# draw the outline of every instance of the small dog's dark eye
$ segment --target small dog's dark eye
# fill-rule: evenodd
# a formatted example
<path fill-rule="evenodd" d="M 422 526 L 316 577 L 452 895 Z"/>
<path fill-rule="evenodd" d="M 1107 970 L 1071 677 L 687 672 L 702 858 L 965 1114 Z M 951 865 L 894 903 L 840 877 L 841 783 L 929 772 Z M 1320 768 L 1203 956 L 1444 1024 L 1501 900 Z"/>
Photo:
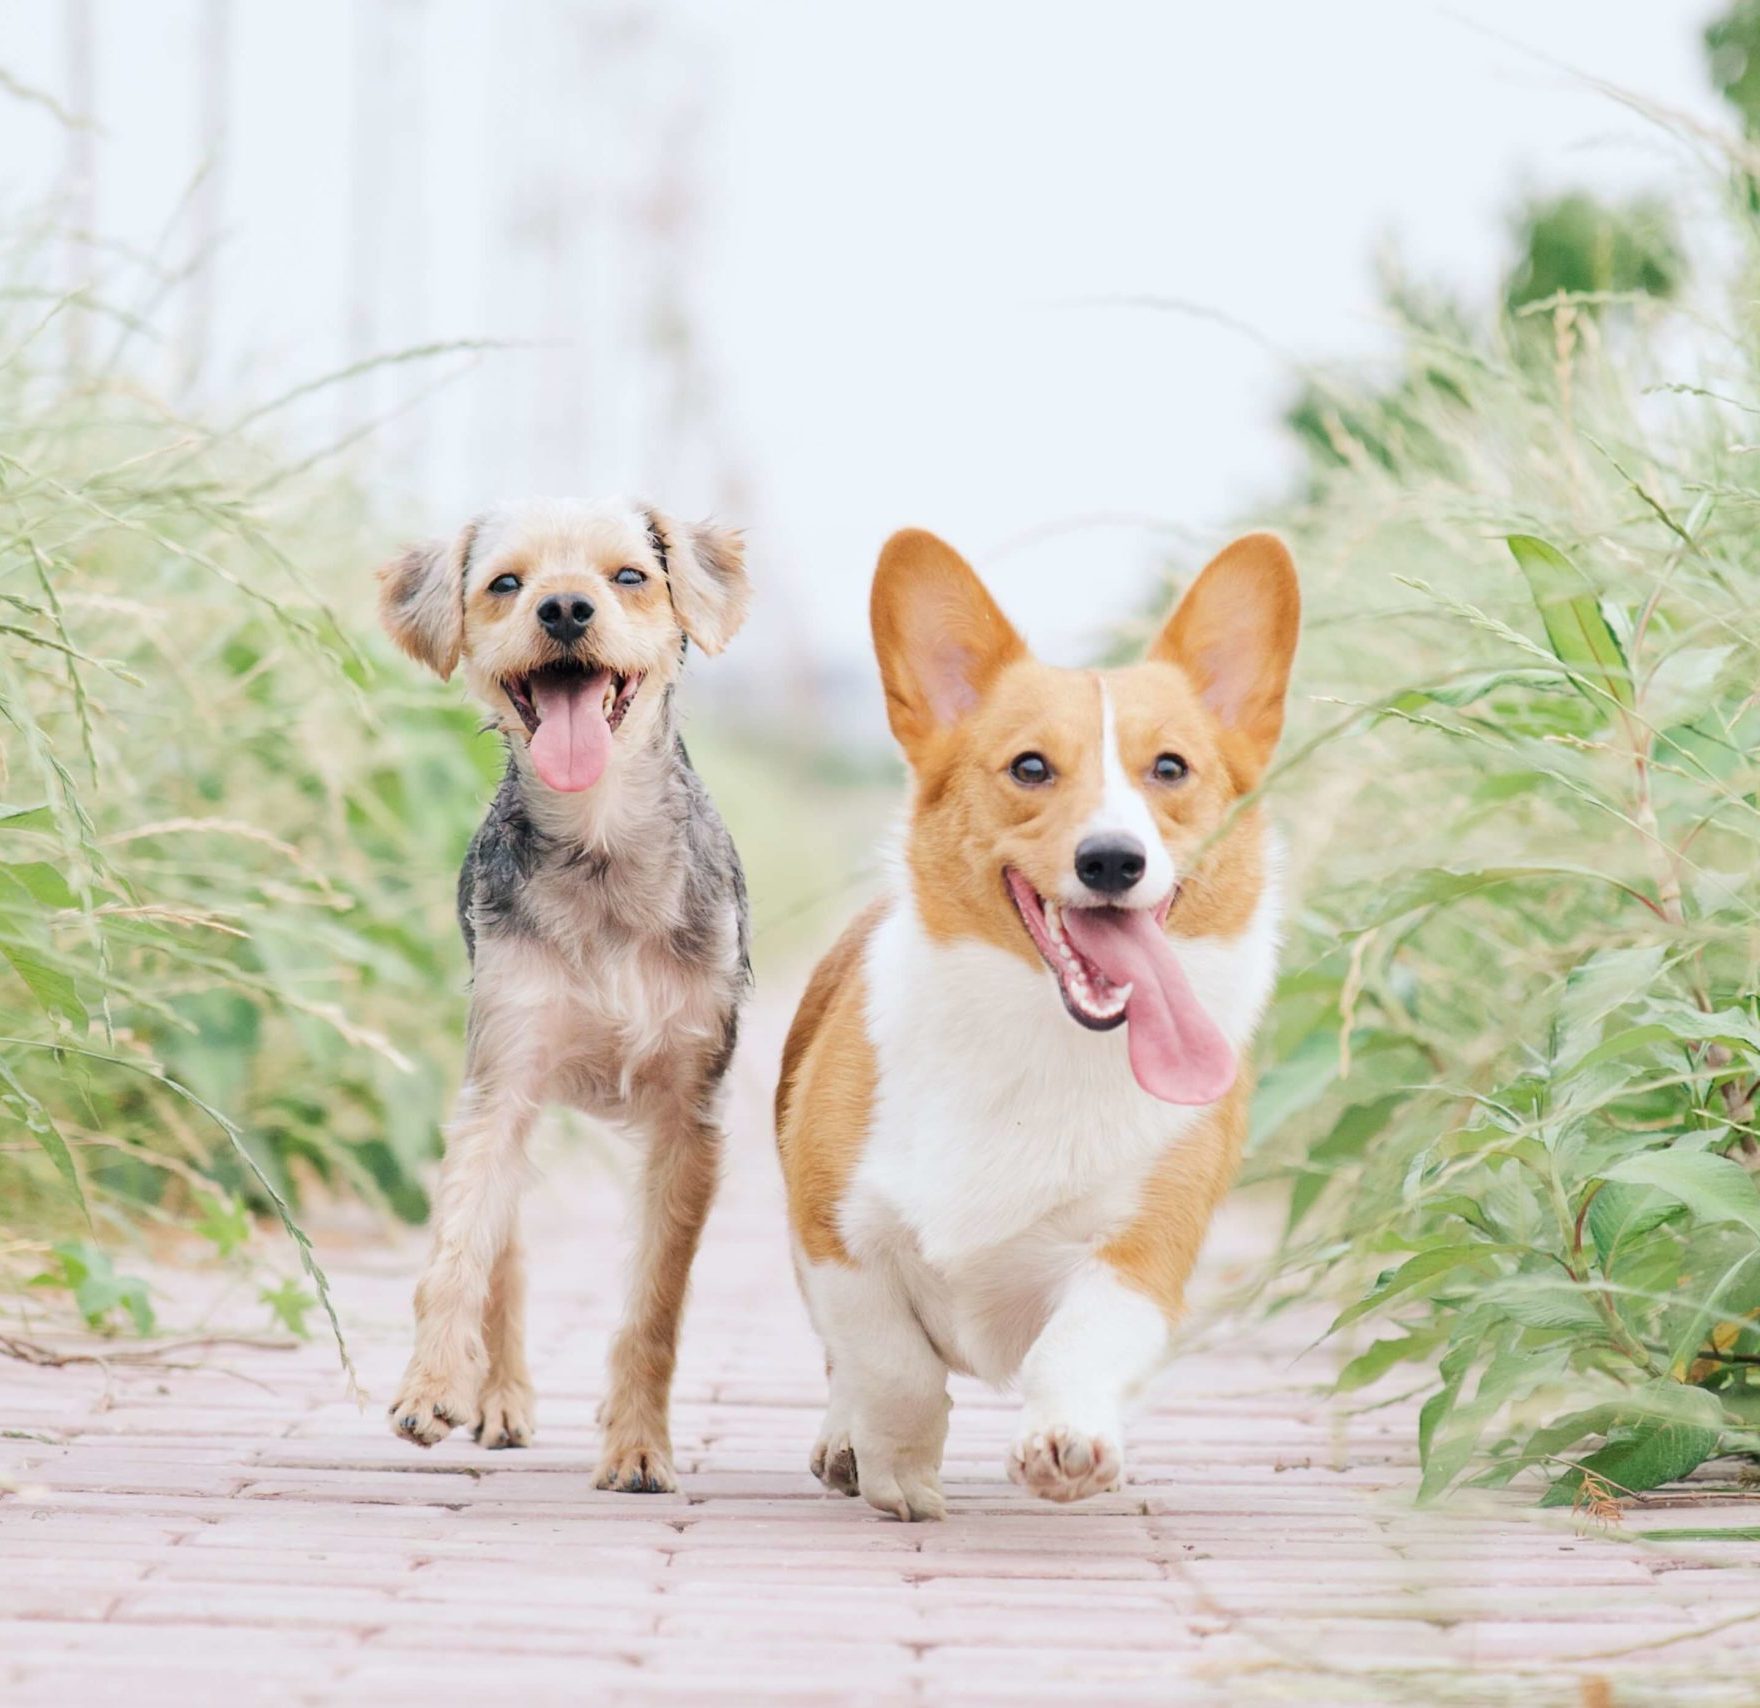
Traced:
<path fill-rule="evenodd" d="M 1016 757 L 1009 766 L 1010 775 L 1020 784 L 1031 787 L 1048 783 L 1052 778 L 1051 768 L 1043 756 L 1036 752 L 1026 752 Z"/>
<path fill-rule="evenodd" d="M 489 592 L 497 594 L 507 594 L 515 592 L 520 588 L 521 584 L 520 578 L 513 574 L 504 574 L 495 578 L 489 585 Z"/>
<path fill-rule="evenodd" d="M 1189 766 L 1182 756 L 1172 753 L 1163 753 L 1157 757 L 1153 769 L 1153 774 L 1156 780 L 1163 783 L 1177 783 L 1189 774 Z"/>
<path fill-rule="evenodd" d="M 644 572 L 632 566 L 625 566 L 617 571 L 613 579 L 616 583 L 626 586 L 637 586 L 643 584 L 647 578 Z"/>

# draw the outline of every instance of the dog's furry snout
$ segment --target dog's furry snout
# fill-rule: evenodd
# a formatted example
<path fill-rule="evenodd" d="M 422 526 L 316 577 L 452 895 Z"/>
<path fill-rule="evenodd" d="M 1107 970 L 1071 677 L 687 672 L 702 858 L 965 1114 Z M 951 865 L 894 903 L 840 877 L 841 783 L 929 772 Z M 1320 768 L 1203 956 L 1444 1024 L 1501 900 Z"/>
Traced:
<path fill-rule="evenodd" d="M 557 642 L 568 645 L 579 639 L 594 616 L 595 607 L 585 594 L 577 591 L 550 595 L 537 606 L 536 614 L 539 625 Z"/>

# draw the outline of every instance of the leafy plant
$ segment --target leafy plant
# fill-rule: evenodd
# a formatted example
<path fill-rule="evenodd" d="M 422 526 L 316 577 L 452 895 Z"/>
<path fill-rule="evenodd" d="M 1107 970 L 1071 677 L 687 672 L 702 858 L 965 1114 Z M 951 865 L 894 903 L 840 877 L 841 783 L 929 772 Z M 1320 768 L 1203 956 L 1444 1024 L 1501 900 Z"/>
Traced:
<path fill-rule="evenodd" d="M 381 679 L 369 644 L 371 567 L 382 545 L 357 495 L 322 450 L 290 458 L 271 434 L 277 400 L 230 422 L 191 421 L 155 398 L 135 364 L 150 364 L 150 329 L 121 300 L 157 281 L 119 270 L 87 291 L 59 294 L 25 242 L 12 246 L 0 309 L 0 1111 L 0 1241 L 23 1281 L 59 1237 L 96 1245 L 142 1220 L 172 1221 L 207 1239 L 218 1257 L 245 1261 L 252 1212 L 281 1219 L 320 1302 L 328 1298 L 293 1212 L 311 1191 L 352 1194 L 407 1220 L 426 1215 L 420 1168 L 435 1152 L 444 1081 L 425 1044 L 461 1025 L 463 963 L 448 905 L 450 875 L 500 758 L 456 697 L 400 671 Z"/>
<path fill-rule="evenodd" d="M 1344 1298 L 1336 1333 L 1379 1332 L 1342 1369 L 1345 1392 L 1405 1374 L 1427 1393 L 1418 1433 L 1426 1498 L 1465 1480 L 1543 1477 L 1546 1501 L 1592 1505 L 1680 1477 L 1714 1454 L 1760 1448 L 1760 763 L 1760 321 L 1760 227 L 1739 171 L 1716 190 L 1721 222 L 1700 235 L 1699 296 L 1591 304 L 1568 292 L 1477 320 L 1402 288 L 1390 302 L 1406 345 L 1395 375 L 1314 376 L 1295 426 L 1312 453 L 1306 499 L 1288 519 L 1310 596 L 1300 704 L 1274 792 L 1289 828 L 1301 907 L 1275 1011 L 1255 1119 L 1255 1170 L 1290 1183 L 1286 1259 L 1304 1294 L 1320 1283 Z"/>

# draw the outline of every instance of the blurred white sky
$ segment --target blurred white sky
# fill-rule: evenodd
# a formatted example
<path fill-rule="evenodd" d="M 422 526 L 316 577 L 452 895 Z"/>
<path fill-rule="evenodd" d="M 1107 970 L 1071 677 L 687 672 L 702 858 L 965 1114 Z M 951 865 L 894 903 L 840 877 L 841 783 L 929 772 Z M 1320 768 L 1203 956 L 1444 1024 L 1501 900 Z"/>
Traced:
<path fill-rule="evenodd" d="M 1373 254 L 1391 236 L 1416 266 L 1483 296 L 1504 262 L 1506 214 L 1524 186 L 1622 188 L 1665 180 L 1671 156 L 1645 124 L 1523 52 L 1523 47 L 1711 117 L 1699 39 L 1708 0 L 1461 0 L 1449 10 L 1404 0 L 1040 4 L 679 0 L 637 8 L 546 0 L 326 0 L 227 7 L 224 0 L 91 0 L 98 229 L 143 245 L 158 239 L 207 147 L 202 44 L 225 39 L 216 262 L 200 311 L 207 391 L 250 398 L 344 363 L 354 350 L 484 334 L 543 344 L 485 359 L 390 430 L 392 514 L 450 524 L 487 499 L 521 489 L 643 489 L 683 512 L 718 507 L 748 525 L 761 597 L 750 631 L 718 671 L 726 688 L 803 657 L 867 684 L 865 587 L 879 541 L 896 525 L 931 525 L 971 553 L 1042 652 L 1072 662 L 1141 595 L 1148 567 L 1174 547 L 1189 561 L 1282 490 L 1291 468 L 1274 423 L 1292 381 L 1280 351 L 1311 360 L 1379 348 Z M 0 68 L 68 99 L 68 38 L 82 0 L 9 0 L 0 14 Z M 0 100 L 0 187 L 13 205 L 48 196 L 66 169 L 63 133 L 42 112 Z M 411 394 L 420 382 L 406 369 L 297 416 L 308 437 Z M 1270 347 L 1207 320 L 1096 299 L 1175 297 L 1250 324 Z M 656 300 L 690 332 L 684 347 L 654 330 Z"/>

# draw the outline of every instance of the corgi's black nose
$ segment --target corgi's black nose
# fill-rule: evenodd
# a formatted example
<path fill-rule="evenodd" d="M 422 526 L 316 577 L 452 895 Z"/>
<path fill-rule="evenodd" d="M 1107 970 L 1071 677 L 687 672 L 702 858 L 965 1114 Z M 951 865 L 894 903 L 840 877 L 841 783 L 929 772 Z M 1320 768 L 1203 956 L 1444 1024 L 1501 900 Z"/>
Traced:
<path fill-rule="evenodd" d="M 583 634 L 594 613 L 594 605 L 583 595 L 576 592 L 548 596 L 538 605 L 536 613 L 539 623 L 552 638 L 565 644 L 574 642 Z"/>
<path fill-rule="evenodd" d="M 1099 894 L 1118 895 L 1134 887 L 1143 877 L 1147 863 L 1145 849 L 1135 838 L 1119 835 L 1087 837 L 1077 848 L 1075 858 L 1076 875 L 1085 887 Z"/>

